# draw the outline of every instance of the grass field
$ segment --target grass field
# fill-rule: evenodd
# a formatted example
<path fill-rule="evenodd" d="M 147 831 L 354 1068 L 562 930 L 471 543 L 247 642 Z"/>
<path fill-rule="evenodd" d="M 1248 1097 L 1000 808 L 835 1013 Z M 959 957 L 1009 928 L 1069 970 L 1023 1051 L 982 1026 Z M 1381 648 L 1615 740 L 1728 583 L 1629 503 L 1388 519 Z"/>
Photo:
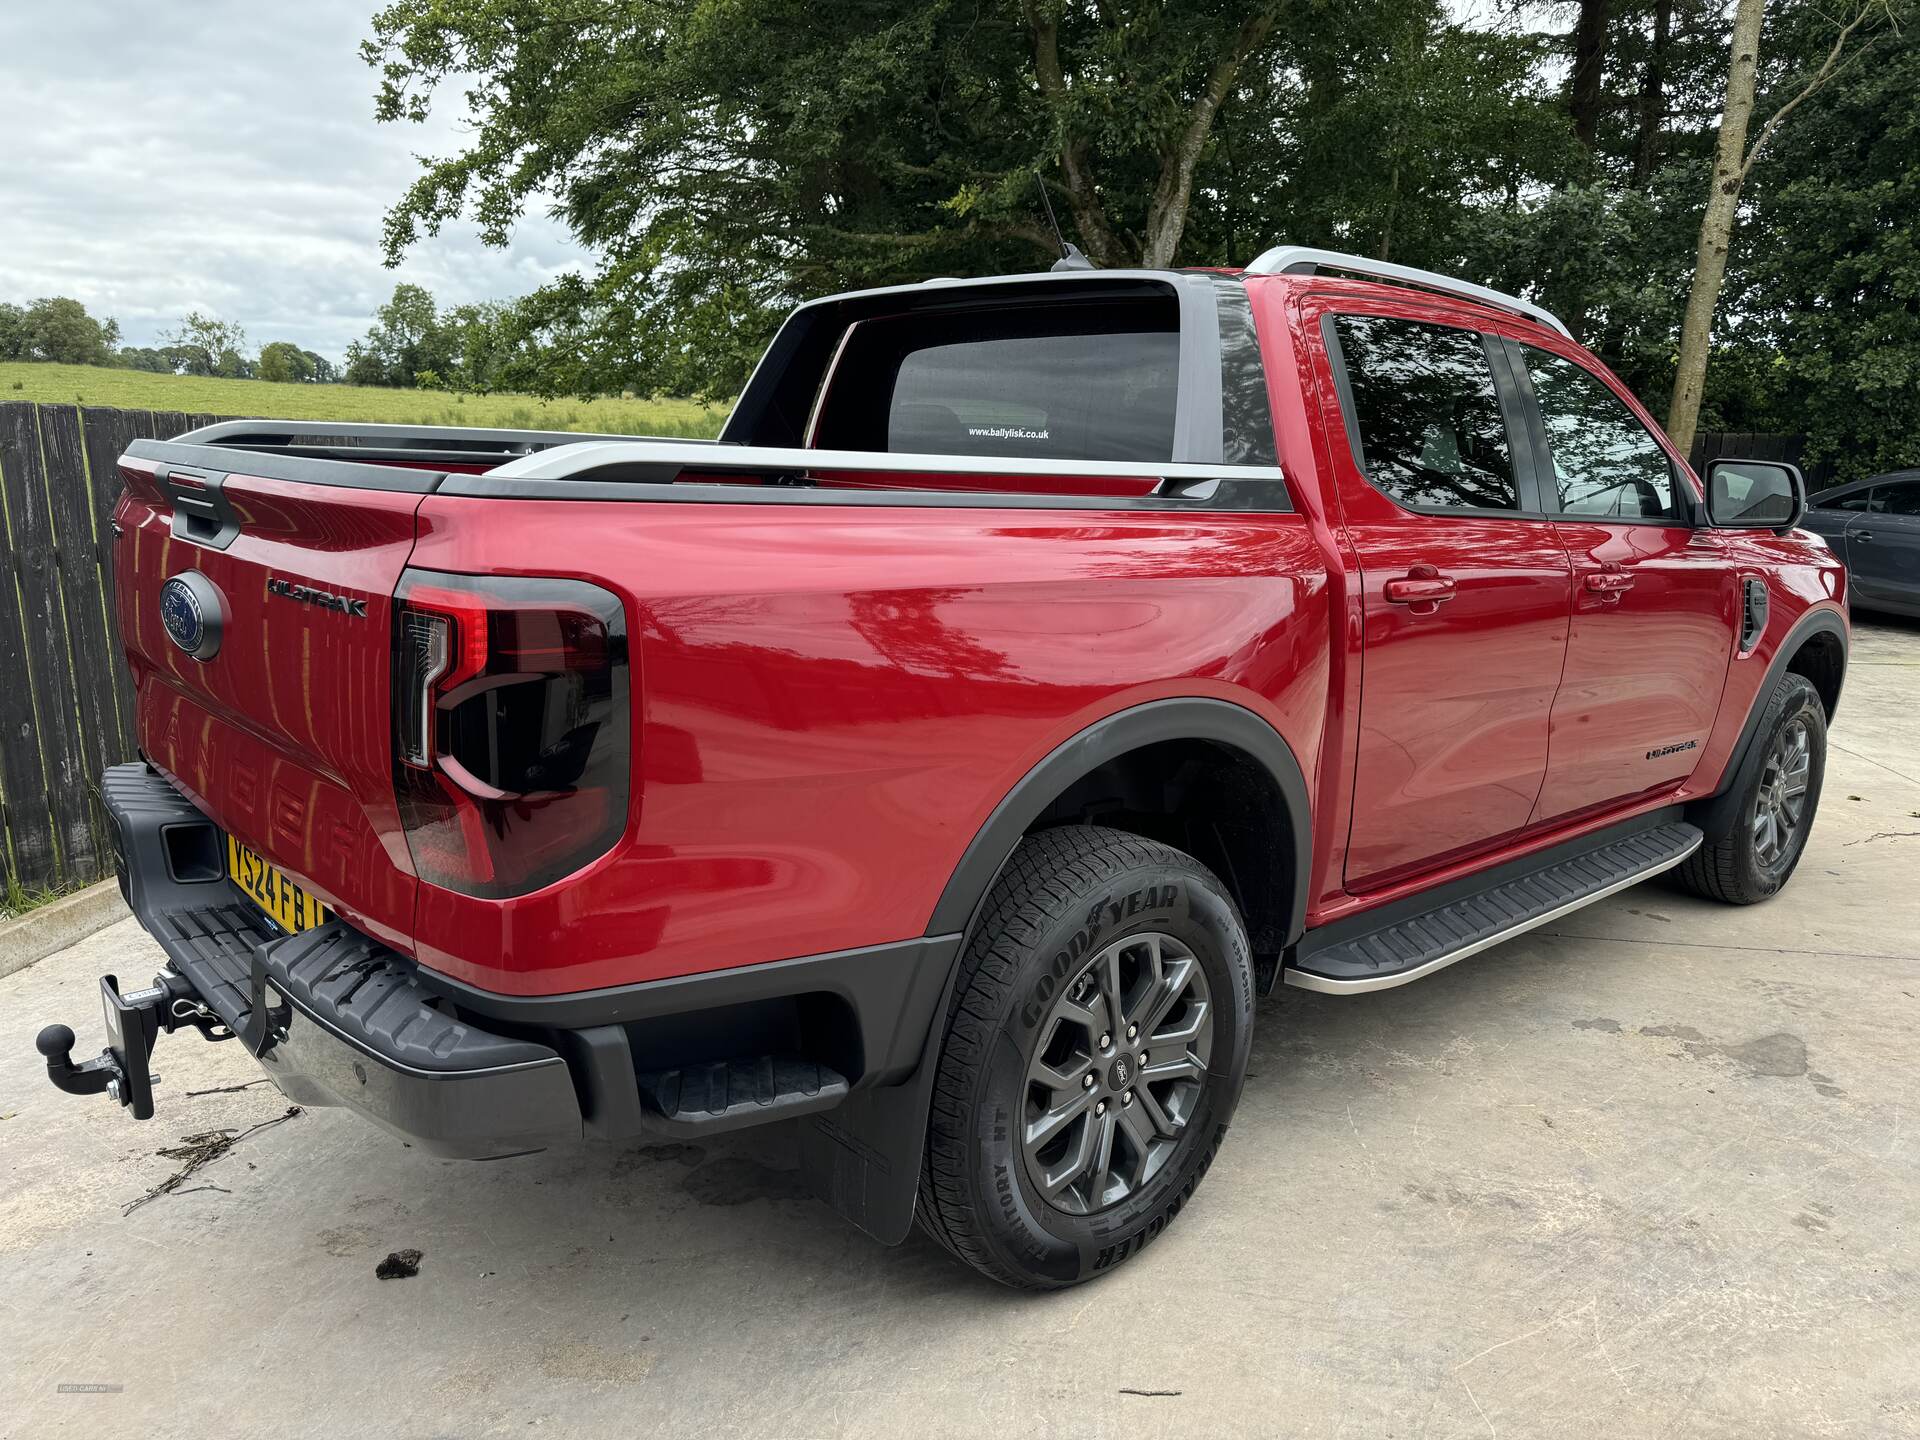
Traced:
<path fill-rule="evenodd" d="M 526 395 L 455 396 L 437 392 L 340 385 L 277 384 L 260 381 L 162 375 L 121 369 L 17 362 L 0 362 L 0 400 L 81 404 L 143 410 L 165 410 L 243 418 L 353 420 L 375 423 L 457 425 L 709 437 L 718 433 L 727 411 L 688 400 L 616 398 L 544 400 Z"/>

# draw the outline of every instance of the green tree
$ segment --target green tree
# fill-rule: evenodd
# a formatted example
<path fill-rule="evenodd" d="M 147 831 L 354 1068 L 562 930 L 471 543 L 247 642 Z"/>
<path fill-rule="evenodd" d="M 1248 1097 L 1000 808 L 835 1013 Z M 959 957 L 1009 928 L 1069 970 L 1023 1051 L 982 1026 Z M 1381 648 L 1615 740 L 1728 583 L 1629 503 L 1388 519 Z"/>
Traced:
<path fill-rule="evenodd" d="M 79 301 L 66 297 L 49 297 L 36 300 L 19 313 L 16 347 L 22 358 L 44 362 L 103 366 L 109 364 L 120 334 L 116 320 L 99 321 L 90 315 Z"/>
<path fill-rule="evenodd" d="M 388 379 L 388 372 L 379 357 L 373 354 L 362 341 L 349 342 L 345 353 L 343 369 L 343 378 L 347 384 L 379 386 L 399 383 Z"/>
<path fill-rule="evenodd" d="M 1221 118 L 1252 88 L 1277 96 L 1290 86 L 1283 41 L 1342 12 L 1328 0 L 1280 0 L 1250 7 L 1221 0 L 1180 0 L 1142 11 L 1013 0 L 852 0 L 826 7 L 795 0 L 723 0 L 703 5 L 633 0 L 583 7 L 518 0 L 397 0 L 376 16 L 366 56 L 381 72 L 378 114 L 387 121 L 423 120 L 443 89 L 468 97 L 473 127 L 458 154 L 431 161 L 386 219 L 389 261 L 454 216 L 472 214 L 489 242 L 503 244 L 528 203 L 551 204 L 602 263 L 591 283 L 561 282 L 539 301 L 540 328 L 582 336 L 599 359 L 591 375 L 603 388 L 735 390 L 779 315 L 798 298 L 831 290 L 934 275 L 1034 268 L 1056 253 L 1035 189 L 1034 169 L 1046 172 L 1076 239 L 1099 262 L 1164 264 L 1195 258 L 1185 238 L 1198 213 L 1215 209 Z M 1264 122 L 1242 111 L 1249 132 Z"/>
<path fill-rule="evenodd" d="M 505 332 L 505 323 L 511 307 L 498 303 L 479 303 L 453 307 L 445 313 L 440 327 L 449 366 L 442 378 L 446 388 L 466 393 L 485 393 L 498 388 L 501 371 L 509 359 L 511 343 Z"/>
<path fill-rule="evenodd" d="M 176 361 L 166 350 L 149 347 L 122 347 L 113 354 L 112 361 L 113 367 L 153 373 L 176 374 Z"/>
<path fill-rule="evenodd" d="M 306 352 L 291 342 L 281 341 L 270 343 L 262 348 L 255 366 L 255 378 L 282 383 L 297 383 L 314 379 L 313 368 Z"/>
<path fill-rule="evenodd" d="M 1506 0 L 1489 15 L 1434 0 L 1171 1 L 1153 8 L 1027 0 L 849 0 L 827 7 L 786 0 L 387 0 L 365 54 L 378 70 L 381 119 L 422 121 L 435 104 L 467 102 L 471 124 L 459 152 L 427 163 L 386 219 L 389 261 L 454 216 L 472 216 L 489 242 L 504 245 L 528 204 L 553 207 L 597 262 L 511 304 L 437 312 L 423 293 L 349 352 L 355 379 L 558 393 L 735 393 L 789 306 L 816 294 L 874 284 L 1038 268 L 1056 254 L 1033 174 L 1042 173 L 1069 236 L 1102 263 L 1235 264 L 1280 241 L 1312 243 L 1460 273 L 1541 299 L 1645 397 L 1674 389 L 1680 352 L 1712 361 L 1698 399 L 1704 424 L 1802 432 L 1850 465 L 1914 458 L 1915 415 L 1913 118 L 1920 79 L 1908 30 L 1885 25 L 1872 62 L 1833 67 L 1821 89 L 1794 101 L 1827 64 L 1836 29 L 1870 0 L 1852 0 L 1838 19 L 1809 0 L 1772 0 L 1755 81 L 1754 135 L 1733 175 L 1714 175 L 1733 60 L 1732 6 L 1694 0 Z M 1722 283 L 1698 258 L 1708 209 L 1734 214 Z M 1682 345 L 1688 295 L 1719 294 L 1720 333 Z"/>
<path fill-rule="evenodd" d="M 251 364 L 243 357 L 247 339 L 241 326 L 193 310 L 187 314 L 176 329 L 161 336 L 174 353 L 179 371 L 189 375 L 244 378 L 251 373 Z"/>
<path fill-rule="evenodd" d="M 1764 120 L 1750 145 L 1747 132 L 1754 113 L 1765 0 L 1737 0 L 1726 94 L 1711 182 L 1701 223 L 1687 306 L 1681 326 L 1679 352 L 1667 425 L 1668 433 L 1683 450 L 1691 446 L 1703 396 L 1713 318 L 1723 284 L 1742 187 L 1753 164 L 1787 118 L 1860 54 L 1865 44 L 1857 33 L 1887 17 L 1886 0 L 1864 0 L 1832 26 L 1832 42 L 1817 64 L 1789 82 L 1789 93 Z"/>
<path fill-rule="evenodd" d="M 1281 238 L 1423 266 L 1454 267 L 1478 215 L 1503 209 L 1500 200 L 1578 178 L 1579 161 L 1558 97 L 1544 73 L 1552 47 L 1547 36 L 1474 30 L 1451 22 L 1439 0 L 1396 0 L 1392 3 L 1339 8 L 1283 39 L 1274 76 L 1252 80 L 1242 101 L 1222 119 L 1219 147 L 1209 174 L 1209 207 L 1190 227 L 1195 255 L 1214 263 L 1240 263 Z M 1230 215 L 1236 234 L 1217 236 L 1216 223 Z"/>
<path fill-rule="evenodd" d="M 1904 23 L 1881 32 L 1870 56 L 1842 71 L 1802 107 L 1753 169 L 1726 311 L 1734 318 L 1709 370 L 1709 409 L 1727 389 L 1744 382 L 1754 397 L 1742 425 L 1808 435 L 1807 460 L 1831 462 L 1840 480 L 1920 464 L 1920 122 L 1920 27 Z M 1779 47 L 1789 56 L 1818 57 L 1832 41 L 1832 20 L 1812 3 L 1791 6 L 1779 17 Z M 1775 105 L 1795 84 L 1796 65 L 1762 102 Z M 1758 357 L 1732 371 L 1736 355 Z"/>
<path fill-rule="evenodd" d="M 1513 207 L 1485 207 L 1462 217 L 1458 270 L 1512 293 L 1529 293 L 1564 320 L 1573 334 L 1603 355 L 1635 392 L 1652 393 L 1670 381 L 1673 325 L 1686 288 L 1684 211 L 1679 218 L 1653 198 L 1599 181 L 1567 185 Z"/>
<path fill-rule="evenodd" d="M 16 304 L 0 302 L 0 361 L 20 360 L 26 358 L 27 338 L 25 311 Z"/>
<path fill-rule="evenodd" d="M 404 282 L 397 284 L 390 300 L 376 311 L 376 322 L 363 340 L 349 344 L 346 359 L 346 378 L 350 383 L 412 388 L 423 371 L 444 374 L 450 367 L 451 351 L 433 296 L 422 287 Z"/>

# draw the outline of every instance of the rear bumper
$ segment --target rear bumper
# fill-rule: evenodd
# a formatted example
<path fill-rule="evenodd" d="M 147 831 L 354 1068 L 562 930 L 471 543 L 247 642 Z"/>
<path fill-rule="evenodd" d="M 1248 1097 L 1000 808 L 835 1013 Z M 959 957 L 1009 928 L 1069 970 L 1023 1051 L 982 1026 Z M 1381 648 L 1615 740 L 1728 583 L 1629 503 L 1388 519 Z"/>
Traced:
<path fill-rule="evenodd" d="M 136 763 L 110 769 L 102 788 L 113 826 L 120 886 L 130 908 L 198 997 L 251 1050 L 282 1091 L 298 1104 L 348 1107 L 430 1153 L 457 1158 L 484 1158 L 538 1149 L 583 1135 L 583 1117 L 567 1063 L 553 1046 L 474 1028 L 420 985 L 409 961 L 337 920 L 294 937 L 281 934 L 226 881 L 214 826 L 160 775 Z"/>
<path fill-rule="evenodd" d="M 852 1091 L 897 1084 L 916 1068 L 960 937 L 939 937 L 576 994 L 527 999 L 474 990 L 425 969 L 338 919 L 293 937 L 279 933 L 224 877 L 224 848 L 214 824 L 156 771 L 139 762 L 107 770 L 102 789 L 113 826 L 120 886 L 129 906 L 200 1000 L 253 1052 L 284 1093 L 299 1104 L 347 1107 L 432 1154 L 485 1159 L 581 1139 L 720 1130 L 834 1108 Z"/>

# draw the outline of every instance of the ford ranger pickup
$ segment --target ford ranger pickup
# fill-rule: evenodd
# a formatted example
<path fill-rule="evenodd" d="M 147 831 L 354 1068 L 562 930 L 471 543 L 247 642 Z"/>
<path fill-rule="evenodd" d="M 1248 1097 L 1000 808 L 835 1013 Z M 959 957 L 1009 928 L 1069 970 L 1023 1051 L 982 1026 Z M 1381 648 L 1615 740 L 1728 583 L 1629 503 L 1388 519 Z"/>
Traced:
<path fill-rule="evenodd" d="M 429 1154 L 476 1158 L 791 1121 L 812 1189 L 882 1242 L 920 1225 L 956 1256 L 1009 1286 L 1064 1287 L 1112 1269 L 1162 1233 L 1209 1169 L 1241 1094 L 1257 1000 L 1282 983 L 1340 996 L 1402 985 L 1653 875 L 1735 905 L 1769 899 L 1791 876 L 1813 824 L 1849 644 L 1844 569 L 1800 521 L 1805 487 L 1790 465 L 1717 459 L 1698 477 L 1620 382 L 1537 305 L 1428 272 L 1286 246 L 1235 272 L 1076 270 L 860 291 L 802 304 L 778 332 L 716 442 L 301 422 L 234 422 L 131 446 L 120 462 L 112 600 L 137 692 L 140 759 L 104 775 L 122 891 L 166 958 L 149 986 L 102 978 L 107 1048 L 79 1062 L 64 1024 L 40 1033 L 51 1081 L 150 1117 L 157 1037 L 186 1029 L 245 1046 L 294 1103 L 348 1107 Z"/>

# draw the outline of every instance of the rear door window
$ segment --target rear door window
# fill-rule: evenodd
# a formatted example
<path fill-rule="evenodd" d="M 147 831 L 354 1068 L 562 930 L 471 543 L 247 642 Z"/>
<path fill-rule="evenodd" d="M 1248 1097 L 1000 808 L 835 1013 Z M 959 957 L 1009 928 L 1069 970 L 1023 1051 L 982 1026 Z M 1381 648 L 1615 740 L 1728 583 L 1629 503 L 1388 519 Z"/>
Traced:
<path fill-rule="evenodd" d="M 1410 508 L 1518 510 L 1520 506 L 1511 446 L 1487 350 L 1480 335 L 1469 330 L 1391 317 L 1337 314 L 1333 322 L 1345 366 L 1354 436 L 1362 452 L 1359 458 L 1372 485 Z"/>
<path fill-rule="evenodd" d="M 1875 487 L 1876 500 L 1885 514 L 1896 516 L 1920 517 L 1920 483 L 1906 483 L 1887 487 Z"/>
<path fill-rule="evenodd" d="M 854 451 L 1154 463 L 1172 460 L 1180 357 L 1177 303 L 1156 298 L 869 318 L 851 326 L 824 386 L 811 431 L 812 448 Z"/>

